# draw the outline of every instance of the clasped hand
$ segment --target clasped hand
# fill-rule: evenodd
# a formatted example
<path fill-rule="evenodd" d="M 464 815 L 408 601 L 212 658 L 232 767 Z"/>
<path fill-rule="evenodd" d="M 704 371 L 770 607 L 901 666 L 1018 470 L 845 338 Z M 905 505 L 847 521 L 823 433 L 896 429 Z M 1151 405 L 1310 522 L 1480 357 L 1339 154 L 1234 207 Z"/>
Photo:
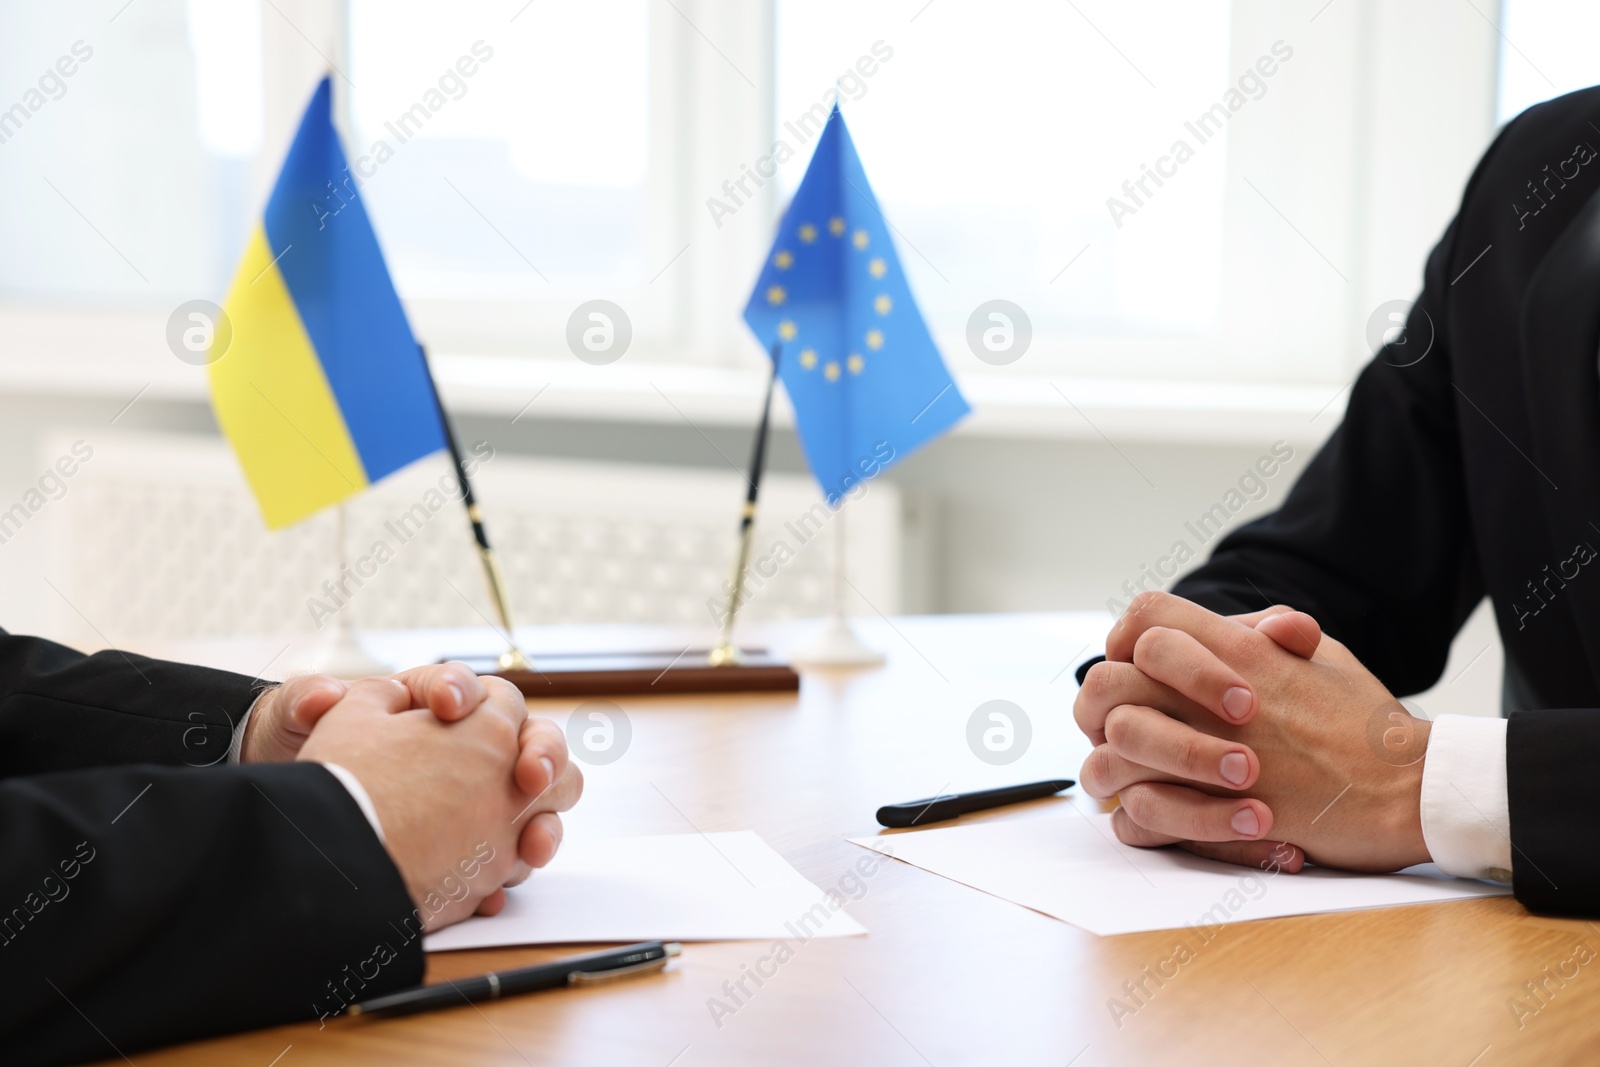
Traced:
<path fill-rule="evenodd" d="M 505 905 L 504 887 L 517 884 L 553 857 L 563 837 L 559 813 L 570 809 L 582 794 L 582 772 L 569 760 L 564 735 L 552 721 L 528 716 L 522 693 L 501 678 L 481 678 L 463 664 L 451 663 L 347 683 L 322 675 L 297 677 L 261 695 L 249 716 L 239 758 L 244 763 L 297 760 L 340 765 L 359 780 L 376 810 L 386 846 L 430 932 L 476 913 L 492 916 Z"/>
<path fill-rule="evenodd" d="M 1165 592 L 1137 596 L 1107 637 L 1106 660 L 1090 668 L 1074 704 L 1075 721 L 1096 746 L 1080 772 L 1083 786 L 1092 796 L 1121 800 L 1112 821 L 1119 840 L 1137 846 L 1177 845 L 1200 855 L 1252 866 L 1275 865 L 1293 873 L 1306 862 L 1361 871 L 1391 871 L 1429 860 L 1420 822 L 1421 775 L 1430 726 L 1412 716 L 1342 644 L 1323 634 L 1313 617 L 1281 606 L 1228 618 Z"/>

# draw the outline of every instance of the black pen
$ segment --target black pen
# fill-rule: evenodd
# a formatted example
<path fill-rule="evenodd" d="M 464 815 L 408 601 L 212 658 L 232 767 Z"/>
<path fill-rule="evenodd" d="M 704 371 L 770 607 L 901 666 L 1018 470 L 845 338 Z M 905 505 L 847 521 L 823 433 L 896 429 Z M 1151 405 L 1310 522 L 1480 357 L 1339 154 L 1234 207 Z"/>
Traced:
<path fill-rule="evenodd" d="M 932 798 L 881 807 L 876 814 L 877 822 L 886 827 L 903 828 L 950 819 L 963 814 L 1050 796 L 1069 788 L 1076 783 L 1072 780 L 1052 780 L 983 790 L 960 794 L 947 794 Z"/>
<path fill-rule="evenodd" d="M 404 990 L 353 1005 L 349 1010 L 352 1015 L 399 1016 L 468 1003 L 499 999 L 504 996 L 576 985 L 584 985 L 662 969 L 670 958 L 681 954 L 681 944 L 651 941 L 502 972 L 497 972 Z"/>

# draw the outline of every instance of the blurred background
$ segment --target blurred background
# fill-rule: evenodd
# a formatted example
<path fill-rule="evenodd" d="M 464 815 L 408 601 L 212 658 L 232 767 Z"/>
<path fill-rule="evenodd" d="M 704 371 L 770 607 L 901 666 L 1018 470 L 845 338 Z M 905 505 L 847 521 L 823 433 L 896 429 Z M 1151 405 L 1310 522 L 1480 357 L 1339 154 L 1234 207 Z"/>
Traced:
<path fill-rule="evenodd" d="M 869 489 L 849 527 L 861 614 L 1116 610 L 1133 585 L 1170 586 L 1177 543 L 1202 556 L 1226 529 L 1275 506 L 1340 418 L 1349 381 L 1418 287 L 1423 259 L 1453 213 L 1466 175 L 1500 124 L 1534 102 L 1588 85 L 1600 9 L 1563 0 L 1150 0 L 1137 6 L 1101 0 L 620 0 L 424 3 L 417 0 L 21 0 L 0 9 L 0 625 L 93 646 L 312 630 L 338 576 L 331 514 L 269 538 L 210 414 L 203 368 L 175 357 L 168 329 L 187 300 L 221 301 L 315 80 L 332 71 L 338 120 L 366 205 L 463 439 L 487 456 L 478 479 L 523 622 L 675 622 L 707 625 L 726 570 L 766 361 L 739 318 L 782 206 L 798 182 L 836 91 L 924 312 L 975 413 Z M 459 511 L 389 532 L 449 466 L 436 456 L 359 499 L 350 516 L 355 553 L 383 538 L 398 550 L 375 577 L 340 591 L 361 627 L 480 624 L 487 608 Z M 827 539 L 785 533 L 817 500 L 781 398 L 758 552 L 781 537 L 800 549 L 750 601 L 754 618 L 819 616 L 827 607 Z M 1461 636 L 1441 684 L 1417 701 L 1428 712 L 1497 710 L 1500 650 L 1483 609 Z M 600 366 L 577 357 L 567 338 L 576 309 L 597 298 L 621 307 L 632 335 L 621 357 Z M 971 342 L 995 299 L 1016 305 L 1005 361 Z M 46 473 L 69 454 L 80 460 L 70 478 Z"/>

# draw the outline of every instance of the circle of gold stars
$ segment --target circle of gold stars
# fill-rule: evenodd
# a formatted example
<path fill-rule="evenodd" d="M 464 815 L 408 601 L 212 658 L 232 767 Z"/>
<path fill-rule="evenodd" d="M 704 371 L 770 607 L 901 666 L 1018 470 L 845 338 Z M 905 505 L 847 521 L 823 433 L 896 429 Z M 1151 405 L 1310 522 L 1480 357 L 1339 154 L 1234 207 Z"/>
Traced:
<path fill-rule="evenodd" d="M 842 364 L 836 360 L 822 361 L 815 349 L 808 347 L 799 352 L 799 365 L 808 372 L 820 367 L 824 378 L 831 383 L 838 382 L 846 371 L 852 375 L 862 375 L 867 363 L 859 352 L 851 352 Z M 873 257 L 866 266 L 871 278 L 882 280 L 888 273 L 887 260 L 882 257 Z M 870 329 L 864 336 L 865 347 L 874 352 L 881 350 L 886 340 L 881 329 Z M 873 309 L 880 316 L 888 316 L 893 308 L 892 296 L 881 292 L 873 300 Z M 828 231 L 835 239 L 845 236 L 849 226 L 843 217 L 835 216 L 826 221 Z M 794 340 L 798 335 L 797 325 L 791 320 L 784 319 L 778 325 L 777 334 L 785 342 Z M 796 232 L 800 241 L 807 244 L 813 243 L 819 235 L 817 226 L 808 222 L 800 225 Z M 787 300 L 787 292 L 784 286 L 772 285 L 765 292 L 769 305 L 778 306 Z M 796 262 L 793 253 L 781 249 L 774 254 L 773 263 L 780 270 L 788 270 Z M 858 228 L 849 235 L 856 250 L 866 250 L 871 242 L 870 233 Z"/>

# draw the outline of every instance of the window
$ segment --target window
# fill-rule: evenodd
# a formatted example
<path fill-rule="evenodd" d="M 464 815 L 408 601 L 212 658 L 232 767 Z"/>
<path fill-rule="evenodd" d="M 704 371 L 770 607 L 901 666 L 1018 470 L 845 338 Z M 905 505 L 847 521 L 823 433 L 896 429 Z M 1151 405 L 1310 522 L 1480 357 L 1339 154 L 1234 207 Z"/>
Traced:
<path fill-rule="evenodd" d="M 570 307 L 598 293 L 617 297 L 658 334 L 671 334 L 671 301 L 648 302 L 643 296 L 672 220 L 652 213 L 652 188 L 670 168 L 672 151 L 651 138 L 651 108 L 672 108 L 673 99 L 651 101 L 651 14 L 646 0 L 591 0 L 587 3 L 526 6 L 440 5 L 423 0 L 349 0 L 349 120 L 351 156 L 364 161 L 362 191 L 380 233 L 398 289 L 411 307 L 420 332 L 458 345 L 526 350 L 534 332 L 560 331 Z"/>
<path fill-rule="evenodd" d="M 0 103 L 0 318 L 29 315 L 35 335 L 103 351 L 107 317 L 119 311 L 151 338 L 178 301 L 223 294 L 315 79 L 333 67 L 337 120 L 414 327 L 435 354 L 554 359 L 573 374 L 565 329 L 576 307 L 597 297 L 622 305 L 632 322 L 628 361 L 754 367 L 762 357 L 738 317 L 780 211 L 804 171 L 815 135 L 799 132 L 830 89 L 842 90 L 846 115 L 933 333 L 958 374 L 1318 384 L 1343 381 L 1364 354 L 1361 325 L 1373 305 L 1409 288 L 1435 221 L 1405 198 L 1443 201 L 1457 184 L 1455 156 L 1385 115 L 1425 102 L 1431 131 L 1474 153 L 1473 115 L 1487 119 L 1488 64 L 1407 23 L 1404 6 L 1346 0 L 1317 11 L 1237 0 L 1076 1 L 594 0 L 579 4 L 365 0 L 262 4 L 259 0 L 141 0 L 111 14 L 74 5 L 0 5 L 0 69 L 29 72 Z M 1583 77 L 1578 33 L 1544 34 L 1553 0 L 1508 0 L 1507 33 L 1549 78 Z M 967 351 L 967 322 L 980 304 L 999 297 L 1024 307 L 1034 335 L 1027 359 L 997 369 Z M 708 200 L 783 139 L 794 154 L 732 219 L 708 211 Z M 1500 105 L 1554 88 L 1506 59 Z M 1406 182 L 1381 181 L 1374 163 L 1404 159 Z M 1426 49 L 1427 92 L 1405 78 Z M 1459 34 L 1496 32 L 1469 10 Z"/>
<path fill-rule="evenodd" d="M 246 0 L 191 0 L 162 3 L 122 12 L 113 20 L 98 6 L 38 4 L 0 6 L 0 69 L 9 72 L 0 93 L 0 190 L 0 299 L 53 306 L 168 307 L 179 300 L 223 291 L 259 209 L 251 200 L 251 164 L 262 143 L 261 27 L 259 6 Z"/>
<path fill-rule="evenodd" d="M 390 265 L 404 294 L 412 298 L 502 297 L 536 299 L 555 290 L 583 294 L 596 287 L 633 287 L 645 281 L 646 182 L 648 175 L 648 15 L 645 0 L 595 0 L 579 5 L 534 5 L 513 24 L 488 26 L 469 5 L 443 7 L 427 0 L 352 0 L 350 21 L 352 156 L 378 156 L 362 189 L 374 216 L 381 219 Z M 572 42 L 604 39 L 605 49 L 574 48 Z"/>
<path fill-rule="evenodd" d="M 1150 215 L 1111 218 L 1105 202 L 1114 195 L 1142 215 L 1122 185 L 1165 154 L 1182 129 L 1173 101 L 1217 95 L 1229 80 L 1229 4 L 1224 0 L 1158 3 L 1154 8 L 1102 5 L 1090 15 L 1109 37 L 1135 51 L 1121 56 L 1070 5 L 1011 0 L 929 7 L 913 22 L 849 0 L 779 0 L 777 96 L 780 135 L 847 71 L 843 108 L 886 214 L 902 234 L 903 262 L 935 330 L 959 337 L 971 309 L 998 293 L 1028 309 L 1036 335 L 1199 334 L 1214 327 L 1221 265 L 1227 131 L 1225 127 L 1161 187 L 1150 184 Z M 804 150 L 780 172 L 785 196 L 793 192 L 810 154 Z M 864 78 L 854 69 L 861 57 L 883 58 L 874 77 Z M 1160 74 L 1160 92 L 1145 82 L 1145 69 Z M 1159 37 L 1139 30 L 1152 22 L 1164 28 Z"/>
<path fill-rule="evenodd" d="M 900 236 L 900 254 L 923 310 L 950 360 L 970 373 L 994 373 L 967 353 L 967 319 L 980 304 L 999 296 L 1024 308 L 1033 329 L 1032 354 L 1005 374 L 1063 373 L 1109 377 L 1328 379 L 1339 373 L 1344 349 L 1333 342 L 1349 298 L 1348 246 L 1353 202 L 1348 176 L 1327 174 L 1310 157 L 1306 130 L 1319 123 L 1347 126 L 1352 97 L 1321 93 L 1313 84 L 1330 63 L 1352 55 L 1333 20 L 1320 29 L 1272 8 L 1217 0 L 1156 0 L 1140 6 L 1085 0 L 1075 5 L 996 0 L 980 4 L 859 5 L 843 0 L 778 0 L 776 117 L 779 134 L 876 45 L 894 50 L 871 78 L 849 76 L 842 106 L 882 206 Z M 780 172 L 785 195 L 797 185 L 807 151 Z"/>
<path fill-rule="evenodd" d="M 1575 0 L 1503 0 L 1497 114 L 1501 124 L 1535 103 L 1600 82 L 1600 68 L 1595 61 L 1593 43 L 1600 35 L 1600 6 Z"/>

